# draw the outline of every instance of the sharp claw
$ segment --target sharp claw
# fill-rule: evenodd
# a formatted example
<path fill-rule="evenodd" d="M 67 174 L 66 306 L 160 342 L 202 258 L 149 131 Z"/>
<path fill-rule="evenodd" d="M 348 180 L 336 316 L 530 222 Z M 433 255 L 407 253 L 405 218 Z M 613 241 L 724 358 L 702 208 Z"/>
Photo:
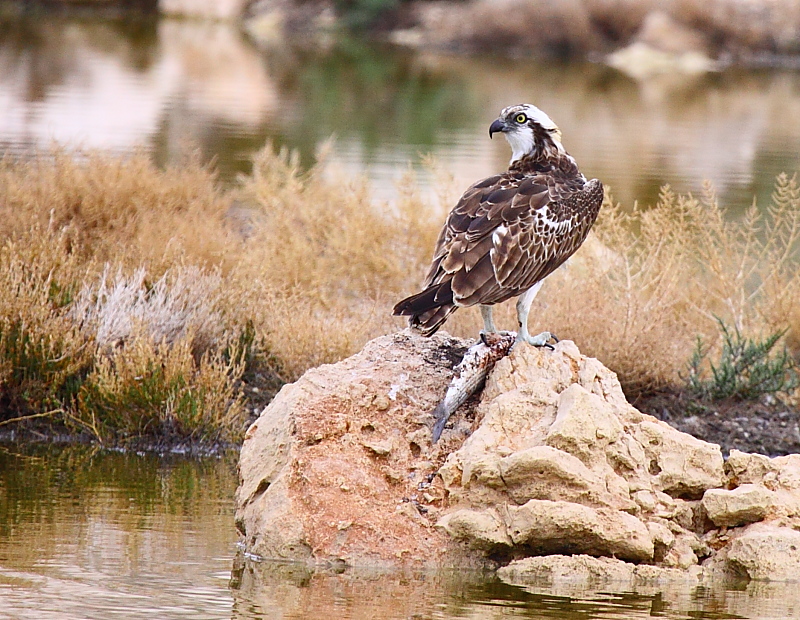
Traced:
<path fill-rule="evenodd" d="M 489 346 L 490 346 L 486 338 L 486 332 L 482 331 L 480 333 L 480 339 L 484 345 Z"/>
<path fill-rule="evenodd" d="M 518 336 L 518 341 L 523 341 L 532 346 L 539 347 L 546 347 L 554 351 L 554 346 L 548 341 L 552 340 L 559 341 L 557 337 L 548 332 L 543 332 L 535 336 L 532 336 L 525 334 Z"/>
<path fill-rule="evenodd" d="M 556 335 L 551 333 L 551 339 L 555 341 L 556 343 L 560 342 L 560 340 Z"/>

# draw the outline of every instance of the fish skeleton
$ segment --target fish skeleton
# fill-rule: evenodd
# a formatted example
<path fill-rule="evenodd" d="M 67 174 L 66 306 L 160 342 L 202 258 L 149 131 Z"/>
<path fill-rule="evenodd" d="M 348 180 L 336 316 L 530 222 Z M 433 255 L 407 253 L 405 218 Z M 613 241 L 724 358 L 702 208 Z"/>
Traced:
<path fill-rule="evenodd" d="M 449 418 L 471 395 L 482 387 L 488 374 L 497 361 L 508 355 L 516 339 L 516 332 L 500 332 L 498 333 L 482 333 L 479 341 L 467 350 L 462 360 L 454 369 L 454 376 L 448 387 L 445 397 L 434 409 L 433 414 L 435 420 L 432 432 L 432 444 L 437 442 Z"/>

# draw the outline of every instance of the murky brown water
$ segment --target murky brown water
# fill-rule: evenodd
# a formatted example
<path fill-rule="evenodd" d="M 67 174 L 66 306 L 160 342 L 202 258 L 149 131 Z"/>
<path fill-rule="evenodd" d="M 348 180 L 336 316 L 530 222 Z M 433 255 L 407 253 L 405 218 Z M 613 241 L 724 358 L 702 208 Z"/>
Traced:
<path fill-rule="evenodd" d="M 341 574 L 311 572 L 303 565 L 257 562 L 237 557 L 232 498 L 236 485 L 235 456 L 199 459 L 105 452 L 82 446 L 61 448 L 0 444 L 0 619 L 29 620 L 183 619 L 306 620 L 327 619 L 380 620 L 384 619 L 531 618 L 589 619 L 594 618 L 790 618 L 800 614 L 800 594 L 796 584 L 719 584 L 710 588 L 643 587 L 634 592 L 616 593 L 560 587 L 520 588 L 501 584 L 484 575 L 465 572 L 408 571 L 384 574 L 357 567 Z"/>
<path fill-rule="evenodd" d="M 125 152 L 142 145 L 161 163 L 176 161 L 186 150 L 199 146 L 206 157 L 216 159 L 224 180 L 249 170 L 250 155 L 269 141 L 299 150 L 308 164 L 325 139 L 337 137 L 328 165 L 351 174 L 367 173 L 380 198 L 392 198 L 394 184 L 410 164 L 419 170 L 423 184 L 431 180 L 419 166 L 419 154 L 433 154 L 460 187 L 505 167 L 510 151 L 503 140 L 488 140 L 487 128 L 502 106 L 528 100 L 545 109 L 562 128 L 565 143 L 587 174 L 603 180 L 624 203 L 652 203 L 664 182 L 681 191 L 697 191 L 706 177 L 714 182 L 723 201 L 737 210 L 769 196 L 776 173 L 800 169 L 800 72 L 732 69 L 702 76 L 666 75 L 638 81 L 602 64 L 527 59 L 469 58 L 418 52 L 350 40 L 310 43 L 276 42 L 261 49 L 232 24 L 190 21 L 112 22 L 43 19 L 0 21 L 0 148 L 17 154 L 48 147 L 53 142 Z"/>

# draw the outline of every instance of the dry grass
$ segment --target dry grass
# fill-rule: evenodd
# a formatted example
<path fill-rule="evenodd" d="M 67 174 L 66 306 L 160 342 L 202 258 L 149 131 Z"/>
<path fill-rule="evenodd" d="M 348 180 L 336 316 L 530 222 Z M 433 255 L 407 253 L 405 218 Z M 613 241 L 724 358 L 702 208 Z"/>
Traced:
<path fill-rule="evenodd" d="M 60 409 L 66 420 L 89 427 L 100 439 L 112 441 L 121 436 L 237 439 L 245 421 L 235 386 L 242 373 L 241 364 L 230 356 L 229 339 L 241 335 L 245 323 L 226 319 L 220 273 L 227 265 L 227 256 L 239 241 L 224 219 L 231 201 L 217 186 L 214 173 L 194 162 L 161 172 L 142 154 L 123 159 L 93 153 L 73 158 L 57 150 L 27 162 L 0 161 L 0 285 L 6 293 L 0 297 L 0 408 L 3 418 Z M 146 377 L 150 397 L 137 393 L 135 377 Z M 141 421 L 146 414 L 153 417 L 148 425 Z M 149 399 L 150 410 L 141 404 Z"/>
<path fill-rule="evenodd" d="M 788 341 L 796 355 L 800 341 L 800 316 L 796 311 L 800 281 L 797 252 L 800 235 L 800 194 L 795 179 L 783 175 L 778 178 L 772 204 L 766 208 L 751 207 L 743 219 L 736 221 L 728 218 L 709 185 L 701 198 L 678 196 L 665 188 L 657 205 L 647 210 L 626 211 L 607 200 L 595 229 L 596 243 L 586 245 L 572 262 L 571 268 L 561 271 L 543 289 L 542 321 L 578 342 L 585 352 L 596 356 L 617 372 L 628 394 L 655 390 L 680 382 L 698 337 L 718 346 L 720 341 L 718 318 L 744 333 L 761 339 L 778 330 L 788 328 Z"/>
<path fill-rule="evenodd" d="M 449 191 L 439 204 L 423 204 L 408 178 L 397 205 L 376 204 L 363 181 L 324 180 L 321 166 L 303 172 L 294 157 L 267 149 L 256 158 L 253 174 L 228 194 L 219 189 L 212 171 L 194 164 L 161 172 L 138 156 L 126 160 L 92 154 L 76 160 L 59 153 L 27 163 L 3 162 L 0 172 L 1 211 L 0 284 L 7 293 L 0 297 L 0 404 L 3 418 L 61 409 L 65 419 L 109 442 L 143 438 L 230 440 L 241 436 L 245 423 L 242 382 L 267 372 L 292 381 L 310 367 L 337 360 L 360 349 L 367 340 L 405 325 L 390 315 L 392 305 L 420 285 L 444 214 L 455 198 Z M 716 316 L 755 339 L 788 327 L 787 342 L 795 355 L 800 349 L 800 288 L 796 255 L 800 226 L 800 191 L 792 178 L 779 177 L 772 207 L 751 210 L 741 222 L 728 219 L 710 189 L 699 199 L 664 191 L 657 206 L 629 211 L 607 200 L 591 239 L 568 264 L 549 279 L 532 310 L 531 329 L 551 329 L 616 370 L 629 394 L 652 391 L 680 382 L 698 336 L 711 344 L 719 340 Z M 459 310 L 446 325 L 451 334 L 473 337 L 481 327 L 478 311 Z M 513 327 L 513 303 L 498 309 L 499 326 Z M 228 213 L 231 204 L 246 219 L 244 236 Z"/>
<path fill-rule="evenodd" d="M 0 161 L 0 239 L 12 238 L 29 230 L 32 225 L 59 231 L 70 245 L 70 251 L 101 263 L 108 261 L 135 268 L 144 263 L 157 274 L 188 257 L 192 263 L 207 265 L 226 264 L 225 258 L 235 239 L 224 223 L 230 201 L 218 186 L 213 172 L 194 158 L 163 171 L 155 167 L 143 152 L 124 158 L 108 156 L 94 152 L 76 156 L 57 149 L 22 164 L 7 157 Z"/>
<path fill-rule="evenodd" d="M 286 379 L 295 379 L 308 367 L 336 360 L 357 350 L 369 339 L 403 325 L 389 311 L 400 294 L 418 284 L 439 230 L 436 210 L 421 205 L 412 184 L 407 185 L 398 204 L 391 209 L 372 202 L 367 187 L 360 181 L 331 184 L 322 179 L 322 165 L 303 173 L 295 159 L 285 152 L 277 155 L 265 149 L 255 161 L 254 174 L 243 182 L 237 198 L 254 207 L 254 219 L 260 222 L 244 247 L 239 265 L 230 273 L 236 289 L 243 293 L 238 303 L 255 325 L 258 333 L 268 344 L 269 350 L 280 359 Z"/>
<path fill-rule="evenodd" d="M 128 341 L 138 327 L 142 328 L 152 341 L 169 345 L 187 340 L 196 354 L 201 355 L 222 339 L 224 327 L 222 278 L 217 270 L 208 272 L 196 266 L 180 266 L 170 268 L 154 282 L 147 282 L 147 271 L 141 267 L 128 276 L 119 268 L 114 276 L 110 276 L 110 268 L 107 263 L 101 277 L 84 282 L 70 306 L 68 316 L 90 335 L 101 349 L 105 350 Z"/>
<path fill-rule="evenodd" d="M 594 355 L 616 370 L 629 394 L 645 393 L 681 382 L 698 336 L 711 343 L 720 342 L 717 317 L 756 338 L 789 327 L 788 344 L 800 351 L 800 279 L 796 272 L 800 194 L 793 178 L 779 177 L 772 206 L 751 209 L 743 220 L 733 221 L 719 204 L 709 186 L 702 197 L 678 196 L 665 188 L 657 205 L 644 209 L 627 210 L 607 199 L 593 237 L 568 265 L 550 278 L 532 311 L 531 329 L 548 329 L 576 341 L 587 354 Z M 355 352 L 368 339 L 399 326 L 388 314 L 397 299 L 418 289 L 443 217 L 442 205 L 422 205 L 410 188 L 396 210 L 389 211 L 371 202 L 362 185 L 326 184 L 315 169 L 304 175 L 285 155 L 281 158 L 264 152 L 253 177 L 245 182 L 243 200 L 261 206 L 264 222 L 239 268 L 247 281 L 265 287 L 256 297 L 261 309 L 250 313 L 271 350 L 285 364 L 286 378 L 294 378 L 305 368 Z M 481 325 L 477 310 L 457 311 L 445 329 L 459 336 L 475 336 Z M 514 327 L 512 303 L 497 312 L 502 325 Z"/>
<path fill-rule="evenodd" d="M 80 389 L 73 419 L 98 437 L 110 438 L 117 442 L 148 437 L 174 441 L 215 441 L 239 437 L 244 417 L 242 398 L 235 384 L 243 369 L 241 363 L 217 350 L 211 350 L 203 354 L 198 361 L 193 357 L 190 338 L 179 339 L 171 344 L 155 342 L 149 335 L 135 334 L 126 342 L 125 346 L 109 355 L 99 357 Z"/>

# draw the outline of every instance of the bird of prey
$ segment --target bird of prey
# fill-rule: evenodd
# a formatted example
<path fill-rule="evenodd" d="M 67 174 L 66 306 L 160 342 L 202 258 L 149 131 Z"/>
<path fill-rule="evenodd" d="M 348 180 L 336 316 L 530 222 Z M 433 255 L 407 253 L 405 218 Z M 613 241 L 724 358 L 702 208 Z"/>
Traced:
<path fill-rule="evenodd" d="M 422 291 L 399 302 L 394 308 L 394 314 L 409 316 L 409 325 L 427 336 L 435 333 L 457 308 L 480 305 L 486 333 L 496 333 L 491 306 L 515 297 L 519 328 L 515 339 L 536 346 L 546 346 L 552 337 L 548 331 L 531 337 L 527 324 L 530 307 L 545 278 L 569 258 L 583 243 L 596 219 L 603 199 L 603 185 L 596 179 L 587 181 L 561 143 L 561 132 L 547 114 L 530 103 L 506 107 L 489 128 L 489 136 L 502 131 L 513 150 L 507 172 L 481 180 L 468 188 L 449 215 L 437 241 L 433 259 Z"/>

